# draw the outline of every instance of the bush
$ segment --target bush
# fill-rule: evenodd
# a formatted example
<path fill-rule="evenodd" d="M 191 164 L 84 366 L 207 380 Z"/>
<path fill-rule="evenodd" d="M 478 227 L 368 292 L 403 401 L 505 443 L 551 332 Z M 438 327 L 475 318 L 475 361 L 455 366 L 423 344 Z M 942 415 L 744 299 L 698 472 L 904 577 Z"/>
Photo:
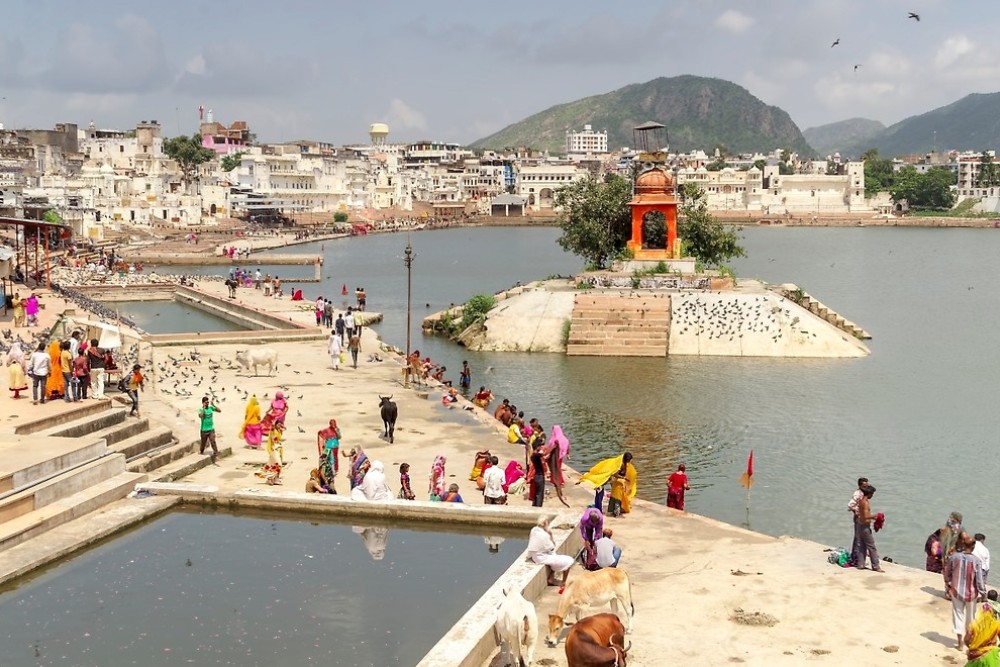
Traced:
<path fill-rule="evenodd" d="M 347 212 L 339 211 L 335 212 L 333 218 L 335 223 L 343 223 L 348 222 L 349 218 L 349 214 Z"/>
<path fill-rule="evenodd" d="M 464 305 L 463 312 L 462 326 L 463 330 L 475 323 L 484 321 L 488 312 L 496 306 L 496 299 L 495 295 L 480 294 L 474 296 Z"/>

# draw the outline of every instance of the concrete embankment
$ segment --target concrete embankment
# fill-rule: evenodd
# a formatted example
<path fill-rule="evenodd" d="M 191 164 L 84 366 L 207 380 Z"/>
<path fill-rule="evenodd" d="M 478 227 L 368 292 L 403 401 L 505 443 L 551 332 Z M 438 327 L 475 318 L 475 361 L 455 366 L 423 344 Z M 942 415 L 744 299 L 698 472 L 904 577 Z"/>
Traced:
<path fill-rule="evenodd" d="M 868 356 L 869 350 L 860 339 L 868 334 L 828 309 L 804 307 L 785 296 L 781 289 L 772 289 L 756 281 L 741 281 L 740 286 L 712 290 L 713 281 L 665 278 L 645 288 L 616 287 L 577 289 L 578 280 L 552 280 L 516 287 L 497 295 L 498 303 L 488 314 L 482 328 L 462 335 L 461 342 L 474 350 L 566 352 L 571 355 L 598 356 L 657 356 L 678 355 L 846 358 Z M 425 318 L 424 330 L 434 330 L 442 319 L 461 317 L 461 307 Z M 632 282 L 632 276 L 604 282 L 610 285 Z"/>

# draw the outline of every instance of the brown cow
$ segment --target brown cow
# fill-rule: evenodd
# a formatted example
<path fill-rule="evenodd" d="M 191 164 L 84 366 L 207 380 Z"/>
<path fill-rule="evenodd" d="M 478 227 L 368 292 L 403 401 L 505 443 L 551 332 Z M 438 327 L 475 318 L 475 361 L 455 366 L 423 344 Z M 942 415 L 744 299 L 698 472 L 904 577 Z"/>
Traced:
<path fill-rule="evenodd" d="M 568 667 L 626 667 L 627 652 L 632 646 L 624 647 L 624 627 L 617 615 L 610 613 L 602 613 L 582 619 L 575 624 L 568 634 L 565 645 Z"/>

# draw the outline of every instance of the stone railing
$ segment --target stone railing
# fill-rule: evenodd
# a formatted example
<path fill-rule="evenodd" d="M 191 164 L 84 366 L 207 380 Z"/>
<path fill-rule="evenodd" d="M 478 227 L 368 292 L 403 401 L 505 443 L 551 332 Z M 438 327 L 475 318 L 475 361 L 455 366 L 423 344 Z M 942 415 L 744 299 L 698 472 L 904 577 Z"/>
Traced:
<path fill-rule="evenodd" d="M 712 289 L 712 279 L 708 277 L 648 276 L 637 277 L 629 274 L 612 274 L 604 273 L 577 276 L 577 284 L 584 283 L 596 288 L 673 290 L 682 289 L 692 289 L 707 290 Z"/>

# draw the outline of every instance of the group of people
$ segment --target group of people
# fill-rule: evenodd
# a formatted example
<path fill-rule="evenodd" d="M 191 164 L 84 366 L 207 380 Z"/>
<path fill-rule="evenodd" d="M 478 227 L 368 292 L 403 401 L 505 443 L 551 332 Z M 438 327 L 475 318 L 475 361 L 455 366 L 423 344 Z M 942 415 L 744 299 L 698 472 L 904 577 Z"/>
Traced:
<path fill-rule="evenodd" d="M 577 557 L 557 553 L 554 539 L 549 524 L 549 518 L 541 515 L 530 532 L 527 550 L 529 558 L 534 562 L 545 566 L 547 571 L 547 584 L 551 586 L 560 586 L 559 593 L 563 594 L 569 570 L 579 560 L 587 570 L 596 570 L 608 567 L 618 567 L 622 554 L 622 548 L 612 540 L 613 530 L 604 527 L 604 516 L 600 509 L 593 506 L 588 506 L 579 520 L 578 527 L 584 545 Z M 557 574 L 561 574 L 561 580 L 556 579 Z"/>
<path fill-rule="evenodd" d="M 251 395 L 245 408 L 244 420 L 239 431 L 239 437 L 243 439 L 247 448 L 259 450 L 264 448 L 268 456 L 267 461 L 256 474 L 270 485 L 282 484 L 281 476 L 283 471 L 290 463 L 284 459 L 283 442 L 286 418 L 290 404 L 283 391 L 277 390 L 266 412 L 262 416 L 260 403 L 256 395 Z M 221 410 L 208 403 L 208 396 L 202 400 L 202 411 L 198 414 L 202 419 L 201 453 L 205 450 L 207 444 L 211 444 L 213 463 L 218 453 L 215 441 L 214 425 L 210 420 L 207 424 L 203 415 L 208 408 L 215 408 L 207 414 L 210 417 Z"/>
<path fill-rule="evenodd" d="M 14 292 L 11 301 L 11 306 L 13 310 L 13 327 L 16 328 L 37 326 L 38 322 L 38 316 L 40 305 L 37 295 L 32 291 L 27 298 L 22 298 L 18 292 Z"/>
<path fill-rule="evenodd" d="M 75 330 L 67 340 L 54 340 L 48 343 L 40 342 L 34 351 L 28 356 L 20 339 L 15 339 L 7 353 L 8 386 L 15 399 L 21 398 L 21 392 L 26 392 L 31 380 L 31 393 L 33 405 L 60 398 L 68 402 L 104 398 L 107 371 L 118 369 L 111 351 L 100 348 L 97 339 L 82 340 L 82 333 Z M 127 381 L 129 395 L 133 402 L 132 414 L 138 415 L 138 392 L 143 386 L 140 366 L 136 365 Z"/>

